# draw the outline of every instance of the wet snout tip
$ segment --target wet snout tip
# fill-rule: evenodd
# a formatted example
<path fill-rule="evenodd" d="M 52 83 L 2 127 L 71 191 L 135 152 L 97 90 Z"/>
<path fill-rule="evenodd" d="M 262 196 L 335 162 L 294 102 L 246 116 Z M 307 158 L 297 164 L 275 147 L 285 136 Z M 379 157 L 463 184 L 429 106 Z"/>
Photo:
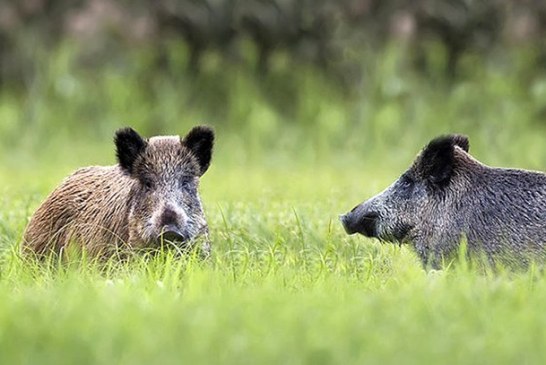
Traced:
<path fill-rule="evenodd" d="M 340 216 L 339 214 L 339 219 L 346 233 L 349 235 L 355 234 L 356 232 L 357 231 L 352 228 L 350 217 L 349 219 L 348 214 L 341 214 Z"/>

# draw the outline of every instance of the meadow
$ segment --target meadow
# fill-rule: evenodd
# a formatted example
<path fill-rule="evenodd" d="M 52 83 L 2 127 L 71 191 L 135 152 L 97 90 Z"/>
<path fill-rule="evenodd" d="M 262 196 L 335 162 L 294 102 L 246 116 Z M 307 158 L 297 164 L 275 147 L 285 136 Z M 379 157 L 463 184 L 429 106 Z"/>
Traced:
<path fill-rule="evenodd" d="M 546 315 L 541 308 L 546 299 L 546 278 L 543 271 L 534 267 L 525 272 L 482 272 L 462 262 L 440 271 L 424 271 L 410 249 L 359 237 L 346 237 L 337 216 L 384 188 L 404 171 L 424 144 L 438 134 L 454 132 L 469 134 L 472 154 L 487 164 L 542 170 L 546 165 L 545 128 L 546 76 L 525 77 L 525 67 L 519 67 L 521 54 L 504 55 L 511 62 L 499 65 L 478 64 L 468 59 L 468 77 L 450 85 L 407 72 L 399 62 L 402 51 L 394 46 L 371 63 L 359 92 L 345 93 L 307 68 L 286 71 L 281 60 L 271 74 L 259 81 L 236 67 L 224 68 L 214 64 L 194 78 L 155 77 L 148 81 L 136 76 L 146 65 L 131 63 L 121 68 L 110 66 L 97 75 L 71 69 L 70 53 L 61 51 L 44 62 L 38 76 L 24 92 L 2 92 L 0 102 L 0 364 L 62 364 L 67 363 L 120 364 L 305 364 L 542 363 L 546 355 Z M 38 264 L 19 259 L 18 243 L 30 214 L 62 178 L 79 166 L 114 164 L 113 131 L 128 124 L 145 134 L 183 134 L 193 125 L 205 122 L 216 127 L 218 138 L 212 167 L 202 179 L 201 192 L 212 235 L 213 256 L 205 262 L 192 257 L 178 258 L 169 253 L 100 265 L 84 261 Z"/>

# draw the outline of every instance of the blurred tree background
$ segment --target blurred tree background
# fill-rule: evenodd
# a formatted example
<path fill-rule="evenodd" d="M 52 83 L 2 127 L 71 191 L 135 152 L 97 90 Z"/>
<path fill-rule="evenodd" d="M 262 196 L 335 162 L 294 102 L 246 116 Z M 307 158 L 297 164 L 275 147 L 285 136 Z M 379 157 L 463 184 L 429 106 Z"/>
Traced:
<path fill-rule="evenodd" d="M 110 141 L 113 129 L 130 123 L 144 134 L 182 133 L 191 125 L 205 121 L 224 133 L 232 160 L 248 160 L 271 148 L 302 157 L 303 161 L 320 161 L 334 151 L 380 151 L 385 147 L 414 150 L 435 133 L 458 131 L 489 139 L 501 146 L 525 125 L 530 130 L 545 129 L 546 105 L 546 2 L 538 0 L 145 0 L 122 1 L 106 0 L 0 0 L 0 139 L 11 157 L 20 150 L 32 155 L 71 140 Z M 546 158 L 540 154 L 530 159 L 539 166 Z M 511 144 L 506 154 L 516 153 L 522 146 Z"/>

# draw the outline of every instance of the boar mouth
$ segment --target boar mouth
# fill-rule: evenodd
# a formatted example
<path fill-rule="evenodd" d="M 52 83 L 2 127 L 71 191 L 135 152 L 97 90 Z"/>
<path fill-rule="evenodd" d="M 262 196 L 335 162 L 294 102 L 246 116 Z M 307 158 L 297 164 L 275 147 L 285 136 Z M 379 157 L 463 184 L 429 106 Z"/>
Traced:
<path fill-rule="evenodd" d="M 405 224 L 401 226 L 396 230 L 395 231 L 395 235 L 396 240 L 401 242 L 405 240 L 408 236 L 410 232 L 413 227 L 410 225 Z"/>
<path fill-rule="evenodd" d="M 378 239 L 383 242 L 388 242 L 405 243 L 408 239 L 413 226 L 409 224 L 403 223 L 396 224 L 394 227 L 384 227 L 382 223 L 383 220 L 378 212 L 369 211 L 364 214 L 358 214 L 353 210 L 347 214 L 340 216 L 340 220 L 345 230 L 348 235 L 360 234 L 366 237 Z"/>
<path fill-rule="evenodd" d="M 178 246 L 182 245 L 188 242 L 190 238 L 187 234 L 177 229 L 170 227 L 169 226 L 167 230 L 166 228 L 159 236 L 157 240 L 159 244 L 165 244 L 163 243 L 172 244 Z"/>
<path fill-rule="evenodd" d="M 409 235 L 411 230 L 412 230 L 413 226 L 406 224 L 403 224 L 396 226 L 390 234 L 384 237 L 380 238 L 384 241 L 388 242 L 392 242 L 400 244 L 407 243 L 409 239 Z"/>
<path fill-rule="evenodd" d="M 200 237 L 208 237 L 208 228 L 206 224 L 197 230 L 197 232 L 191 232 L 187 230 L 183 230 L 175 229 L 174 230 L 172 226 L 166 227 L 156 240 L 156 243 L 160 245 L 172 246 L 184 249 L 191 248 L 196 239 Z"/>
<path fill-rule="evenodd" d="M 391 232 L 386 232 L 381 229 L 378 220 L 380 215 L 373 213 L 375 214 L 368 214 L 360 218 L 358 221 L 354 222 L 344 217 L 341 217 L 342 224 L 347 234 L 352 235 L 357 233 L 369 238 L 375 238 L 383 242 L 393 242 L 401 244 L 407 242 L 413 226 L 406 224 L 397 225 Z"/>

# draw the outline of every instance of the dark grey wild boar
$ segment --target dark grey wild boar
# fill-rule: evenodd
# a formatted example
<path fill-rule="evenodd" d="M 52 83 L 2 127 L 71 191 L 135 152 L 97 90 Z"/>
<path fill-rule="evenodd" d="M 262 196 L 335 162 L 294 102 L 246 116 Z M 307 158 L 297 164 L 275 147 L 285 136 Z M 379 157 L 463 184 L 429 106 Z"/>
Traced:
<path fill-rule="evenodd" d="M 386 190 L 358 206 L 340 218 L 348 234 L 358 233 L 385 241 L 411 244 L 424 265 L 439 268 L 442 263 L 458 254 L 461 240 L 466 240 L 468 256 L 485 256 L 491 265 L 501 263 L 508 266 L 526 266 L 530 260 L 543 261 L 545 256 L 546 236 L 546 175 L 542 173 L 515 169 L 495 168 L 484 165 L 469 155 L 469 141 L 465 136 L 452 135 L 435 138 L 423 149 L 410 168 Z"/>
<path fill-rule="evenodd" d="M 69 243 L 78 245 L 94 256 L 111 256 L 121 252 L 158 247 L 162 244 L 173 245 L 183 250 L 191 248 L 194 238 L 209 233 L 198 191 L 199 178 L 206 172 L 210 164 L 215 133 L 210 128 L 200 126 L 194 128 L 183 138 L 176 136 L 161 136 L 145 139 L 131 128 L 119 129 L 114 136 L 118 165 L 103 167 L 97 166 L 80 169 L 64 180 L 59 187 L 50 194 L 31 218 L 23 236 L 23 250 L 40 256 L 51 253 L 60 253 Z M 210 248 L 205 238 L 202 252 L 207 255 Z"/>

